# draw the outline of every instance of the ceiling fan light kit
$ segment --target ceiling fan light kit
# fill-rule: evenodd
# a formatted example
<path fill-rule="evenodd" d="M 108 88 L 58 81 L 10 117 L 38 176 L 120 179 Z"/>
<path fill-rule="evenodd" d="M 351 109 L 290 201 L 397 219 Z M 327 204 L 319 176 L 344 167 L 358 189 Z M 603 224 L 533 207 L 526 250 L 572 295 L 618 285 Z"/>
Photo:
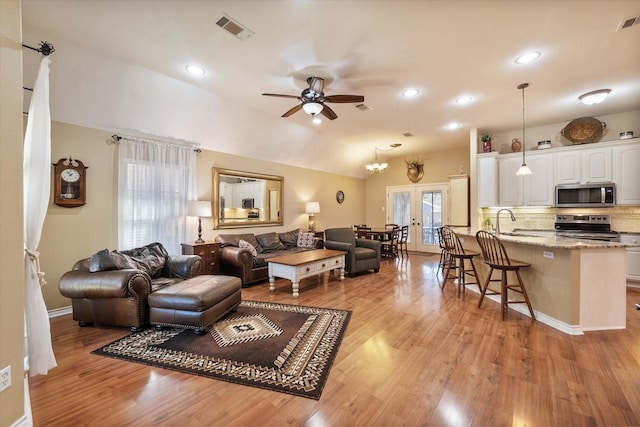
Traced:
<path fill-rule="evenodd" d="M 324 87 L 324 79 L 319 77 L 310 77 L 306 79 L 309 87 L 303 90 L 299 96 L 281 94 L 263 93 L 262 96 L 270 96 L 299 99 L 300 103 L 283 114 L 282 117 L 288 117 L 302 109 L 308 114 L 314 116 L 320 113 L 332 121 L 339 116 L 325 103 L 364 103 L 364 96 L 358 95 L 333 95 L 325 96 L 323 91 Z"/>

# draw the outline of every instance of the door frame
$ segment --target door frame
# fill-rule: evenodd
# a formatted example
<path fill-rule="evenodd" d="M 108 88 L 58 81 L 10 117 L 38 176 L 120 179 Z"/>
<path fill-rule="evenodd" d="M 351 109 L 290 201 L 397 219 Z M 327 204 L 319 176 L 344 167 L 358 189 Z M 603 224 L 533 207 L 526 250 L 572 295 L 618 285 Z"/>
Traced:
<path fill-rule="evenodd" d="M 442 221 L 442 225 L 449 223 L 449 182 L 444 182 L 440 183 L 419 184 L 392 186 L 386 186 L 386 194 L 387 198 L 386 203 L 385 219 L 386 223 L 396 223 L 393 217 L 394 211 L 394 200 L 393 193 L 410 192 L 410 219 L 408 224 L 402 224 L 398 223 L 398 225 L 409 225 L 409 237 L 407 245 L 409 251 L 436 253 L 440 253 L 440 248 L 437 242 L 434 244 L 423 244 L 421 236 L 423 232 L 423 227 L 421 223 L 422 211 L 418 212 L 418 207 L 422 202 L 422 197 L 423 192 L 427 192 L 440 191 L 442 195 L 441 205 Z"/>

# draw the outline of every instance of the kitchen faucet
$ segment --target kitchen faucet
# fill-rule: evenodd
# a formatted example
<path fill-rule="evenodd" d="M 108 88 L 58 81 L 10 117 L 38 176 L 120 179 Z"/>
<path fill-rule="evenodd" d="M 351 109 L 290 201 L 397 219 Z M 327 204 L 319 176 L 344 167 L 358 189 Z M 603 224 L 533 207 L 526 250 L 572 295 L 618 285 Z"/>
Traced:
<path fill-rule="evenodd" d="M 499 209 L 496 215 L 495 228 L 495 234 L 498 235 L 500 234 L 499 217 L 500 213 L 503 211 L 507 211 L 510 213 L 512 222 L 513 221 L 516 221 L 516 219 L 513 213 L 510 209 Z"/>

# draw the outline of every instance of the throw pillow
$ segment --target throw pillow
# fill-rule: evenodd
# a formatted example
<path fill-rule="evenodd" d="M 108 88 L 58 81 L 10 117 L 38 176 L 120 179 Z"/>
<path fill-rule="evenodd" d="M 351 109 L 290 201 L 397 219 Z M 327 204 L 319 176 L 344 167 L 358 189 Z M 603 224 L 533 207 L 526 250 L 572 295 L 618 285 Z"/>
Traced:
<path fill-rule="evenodd" d="M 296 247 L 297 243 L 298 235 L 300 231 L 300 229 L 296 229 L 298 230 L 293 230 L 285 232 L 279 234 L 280 241 L 284 243 L 287 247 Z"/>
<path fill-rule="evenodd" d="M 104 249 L 99 251 L 91 256 L 89 264 L 89 271 L 94 272 L 134 268 L 138 267 L 128 256 L 116 251 L 111 252 L 107 249 Z"/>
<path fill-rule="evenodd" d="M 253 245 L 248 242 L 244 240 L 240 240 L 238 246 L 240 248 L 244 249 L 248 249 L 255 258 L 257 255 L 257 251 Z"/>
<path fill-rule="evenodd" d="M 314 248 L 315 246 L 315 236 L 313 232 L 299 232 L 298 235 L 297 246 L 301 248 Z"/>
<path fill-rule="evenodd" d="M 266 233 L 254 236 L 262 248 L 264 252 L 270 252 L 278 250 L 285 249 L 286 247 L 280 240 L 279 236 L 275 231 L 270 233 Z"/>

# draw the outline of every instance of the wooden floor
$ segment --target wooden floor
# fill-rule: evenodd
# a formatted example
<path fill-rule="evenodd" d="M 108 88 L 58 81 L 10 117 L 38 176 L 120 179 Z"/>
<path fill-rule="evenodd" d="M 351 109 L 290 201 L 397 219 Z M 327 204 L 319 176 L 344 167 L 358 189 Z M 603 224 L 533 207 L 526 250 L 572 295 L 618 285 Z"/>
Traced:
<path fill-rule="evenodd" d="M 628 289 L 627 330 L 589 333 L 583 336 L 569 336 L 509 309 L 508 321 L 501 321 L 499 304 L 488 300 L 478 309 L 478 294 L 469 291 L 459 300 L 451 283 L 442 292 L 436 271 L 438 257 L 413 255 L 405 262 L 385 261 L 380 273 L 359 275 L 341 282 L 332 277 L 303 279 L 298 300 L 292 298 L 290 281 L 278 280 L 275 293 L 268 292 L 268 282 L 243 290 L 244 299 L 348 309 L 353 313 L 347 332 L 319 401 L 91 355 L 90 351 L 128 334 L 127 329 L 103 327 L 79 328 L 69 315 L 52 319 L 52 335 L 58 366 L 47 375 L 29 379 L 35 426 L 331 426 L 621 426 L 640 425 L 640 312 L 633 308 L 640 300 L 640 289 Z"/>

